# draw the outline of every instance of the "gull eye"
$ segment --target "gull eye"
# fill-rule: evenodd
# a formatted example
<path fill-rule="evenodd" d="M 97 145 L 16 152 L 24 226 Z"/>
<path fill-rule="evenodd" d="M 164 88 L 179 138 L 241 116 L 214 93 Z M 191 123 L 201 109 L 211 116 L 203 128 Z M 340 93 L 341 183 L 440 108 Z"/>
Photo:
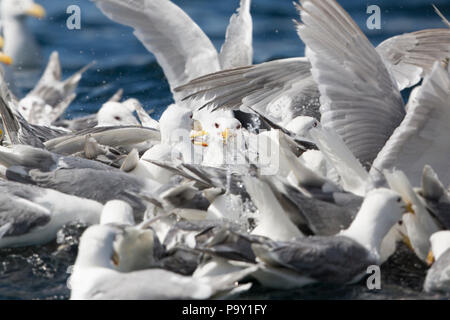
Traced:
<path fill-rule="evenodd" d="M 316 122 L 315 123 L 314 121 L 313 126 L 315 129 L 318 125 L 318 123 Z"/>
<path fill-rule="evenodd" d="M 193 118 L 193 114 L 190 114 L 189 118 L 192 119 Z"/>
<path fill-rule="evenodd" d="M 402 226 L 403 225 L 403 221 L 401 219 L 399 222 L 398 220 L 398 225 Z"/>
<path fill-rule="evenodd" d="M 236 126 L 236 129 L 241 129 L 241 125 L 240 124 Z"/>
<path fill-rule="evenodd" d="M 121 121 L 122 120 L 120 116 L 115 116 L 114 119 L 118 121 Z"/>
<path fill-rule="evenodd" d="M 398 197 L 396 201 L 399 203 L 403 200 L 402 199 L 401 197 Z"/>
<path fill-rule="evenodd" d="M 221 126 L 217 123 L 215 123 L 215 128 L 219 128 Z"/>

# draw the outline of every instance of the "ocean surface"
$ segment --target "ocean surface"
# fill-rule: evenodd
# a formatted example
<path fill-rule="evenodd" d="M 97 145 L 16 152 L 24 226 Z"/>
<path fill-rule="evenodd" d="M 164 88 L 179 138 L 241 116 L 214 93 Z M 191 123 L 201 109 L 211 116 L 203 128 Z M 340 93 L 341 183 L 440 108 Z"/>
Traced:
<path fill-rule="evenodd" d="M 59 51 L 65 78 L 92 61 L 98 62 L 85 75 L 80 84 L 77 98 L 64 116 L 71 118 L 94 113 L 120 88 L 124 89 L 125 97 L 139 98 L 147 110 L 154 110 L 152 116 L 158 118 L 172 101 L 171 94 L 163 73 L 152 54 L 148 52 L 133 35 L 131 29 L 111 22 L 88 0 L 36 0 L 47 9 L 47 17 L 41 21 L 29 19 L 29 24 L 42 47 L 43 68 L 51 51 Z M 85 226 L 73 225 L 61 230 L 57 241 L 42 247 L 0 250 L 0 299 L 67 299 L 70 293 L 66 283 L 76 255 L 78 237 Z M 243 298 L 283 299 L 408 299 L 425 298 L 444 299 L 449 297 L 422 294 L 422 285 L 427 268 L 403 247 L 382 269 L 382 290 L 369 291 L 364 284 L 344 287 L 313 286 L 297 291 L 277 292 L 256 287 Z M 340 4 L 347 10 L 375 45 L 392 36 L 428 28 L 441 28 L 445 26 L 434 12 L 431 3 L 437 5 L 450 18 L 450 0 L 372 0 L 368 1 L 350 0 L 340 0 Z M 299 19 L 291 0 L 253 0 L 252 11 L 254 22 L 254 62 L 259 63 L 280 58 L 303 56 L 304 46 L 298 37 L 292 19 Z M 239 5 L 239 0 L 173 0 L 176 4 L 186 11 L 211 39 L 215 46 L 220 49 L 230 17 Z M 369 15 L 366 11 L 368 5 L 378 5 L 381 9 L 381 30 L 369 30 L 365 24 Z M 81 9 L 81 30 L 67 30 L 66 21 L 69 16 L 65 10 L 71 5 L 78 5 Z M 19 76 L 17 85 L 23 95 L 32 88 L 40 75 L 41 71 Z"/>

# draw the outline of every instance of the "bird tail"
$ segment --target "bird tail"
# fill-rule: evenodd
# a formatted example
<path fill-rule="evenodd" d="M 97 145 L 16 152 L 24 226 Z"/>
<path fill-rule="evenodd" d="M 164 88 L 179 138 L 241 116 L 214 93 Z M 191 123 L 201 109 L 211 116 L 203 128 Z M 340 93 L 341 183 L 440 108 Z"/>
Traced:
<path fill-rule="evenodd" d="M 49 61 L 45 70 L 41 78 L 38 83 L 49 82 L 57 81 L 61 81 L 62 77 L 62 71 L 58 52 L 54 51 L 50 56 Z"/>
<path fill-rule="evenodd" d="M 65 91 L 69 94 L 69 93 L 73 93 L 78 85 L 78 84 L 81 79 L 83 74 L 90 68 L 97 63 L 95 62 L 97 61 L 93 61 L 78 71 L 73 75 L 67 79 L 63 81 Z"/>
<path fill-rule="evenodd" d="M 12 166 L 23 166 L 27 167 L 38 168 L 47 163 L 49 164 L 53 161 L 52 154 L 44 150 L 23 145 L 17 145 L 12 148 L 0 147 L 0 164 L 8 168 Z"/>

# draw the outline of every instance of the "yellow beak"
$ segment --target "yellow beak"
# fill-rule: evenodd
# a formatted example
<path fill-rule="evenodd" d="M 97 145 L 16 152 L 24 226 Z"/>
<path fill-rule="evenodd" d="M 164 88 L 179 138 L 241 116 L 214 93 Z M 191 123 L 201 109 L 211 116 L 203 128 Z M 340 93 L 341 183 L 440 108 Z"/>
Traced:
<path fill-rule="evenodd" d="M 113 256 L 111 258 L 112 261 L 115 266 L 119 266 L 120 262 L 119 255 L 118 256 L 117 252 L 114 251 Z"/>
<path fill-rule="evenodd" d="M 432 251 L 430 250 L 427 257 L 426 261 L 429 266 L 433 265 L 435 261 L 435 259 Z"/>
<path fill-rule="evenodd" d="M 415 212 L 413 208 L 413 204 L 412 203 L 408 201 L 407 203 L 406 201 L 406 207 L 405 207 L 408 213 L 410 213 L 414 215 L 415 215 Z"/>
<path fill-rule="evenodd" d="M 202 130 L 201 130 L 194 133 L 190 136 L 192 144 L 197 145 L 204 147 L 208 147 L 208 144 L 206 142 L 200 141 L 195 141 L 196 138 L 204 136 L 208 134 L 206 131 Z"/>
<path fill-rule="evenodd" d="M 4 45 L 4 38 L 0 36 L 0 49 L 3 49 Z"/>
<path fill-rule="evenodd" d="M 45 17 L 46 13 L 45 9 L 40 5 L 36 4 L 33 4 L 29 9 L 25 11 L 25 15 L 26 14 L 30 16 L 35 17 L 39 19 L 41 19 Z"/>
<path fill-rule="evenodd" d="M 191 140 L 192 140 L 198 137 L 204 136 L 208 134 L 206 131 L 202 130 L 200 131 L 198 131 L 194 133 L 190 136 Z"/>
<path fill-rule="evenodd" d="M 5 54 L 4 53 L 0 53 L 0 63 L 2 63 L 6 65 L 11 65 L 13 62 L 12 58 Z"/>
<path fill-rule="evenodd" d="M 222 134 L 221 132 L 223 139 L 223 143 L 226 144 L 230 134 L 229 131 L 230 131 L 227 127 L 224 132 L 223 130 Z"/>
<path fill-rule="evenodd" d="M 410 240 L 408 236 L 402 233 L 401 232 L 401 236 L 403 241 L 406 245 L 411 251 L 414 251 L 414 249 Z"/>

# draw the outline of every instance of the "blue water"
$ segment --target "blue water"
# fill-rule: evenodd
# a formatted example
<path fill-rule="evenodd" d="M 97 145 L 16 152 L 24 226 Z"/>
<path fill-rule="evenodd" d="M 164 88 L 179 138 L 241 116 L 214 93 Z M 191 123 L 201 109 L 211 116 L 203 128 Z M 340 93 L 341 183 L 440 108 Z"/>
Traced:
<path fill-rule="evenodd" d="M 95 60 L 98 64 L 87 72 L 80 84 L 77 98 L 66 114 L 69 118 L 97 111 L 105 101 L 119 88 L 124 88 L 126 96 L 138 98 L 148 110 L 153 109 L 157 118 L 171 101 L 171 94 L 163 73 L 152 54 L 148 52 L 133 35 L 131 29 L 114 23 L 107 18 L 89 0 L 40 0 L 39 2 L 47 9 L 48 15 L 44 21 L 28 20 L 42 46 L 45 61 L 53 50 L 59 50 L 65 76 L 69 76 L 74 71 Z M 389 37 L 399 34 L 427 28 L 443 27 L 439 17 L 435 14 L 428 0 L 377 0 L 364 1 L 346 0 L 339 2 L 352 16 L 373 43 L 377 44 Z M 254 24 L 254 62 L 259 63 L 278 58 L 303 56 L 304 46 L 297 35 L 292 19 L 299 19 L 291 0 L 253 0 L 252 9 Z M 210 38 L 218 50 L 224 41 L 225 31 L 230 17 L 239 4 L 239 0 L 174 0 L 175 3 L 185 10 Z M 382 30 L 368 30 L 366 23 L 368 16 L 366 12 L 367 5 L 379 5 L 382 12 Z M 66 21 L 69 16 L 66 12 L 67 7 L 73 4 L 80 5 L 82 17 L 82 30 L 67 30 Z M 450 16 L 450 2 L 446 0 L 431 1 Z M 20 85 L 25 91 L 30 89 L 34 81 Z"/>
<path fill-rule="evenodd" d="M 125 89 L 125 96 L 138 98 L 148 110 L 154 109 L 157 119 L 171 101 L 171 94 L 163 73 L 152 54 L 148 53 L 133 35 L 131 29 L 111 22 L 88 0 L 36 0 L 47 9 L 47 18 L 41 21 L 33 20 L 28 21 L 42 47 L 45 61 L 53 50 L 59 51 L 65 77 L 94 60 L 98 63 L 86 73 L 80 84 L 77 98 L 65 115 L 69 118 L 96 112 L 113 93 L 120 88 Z M 0 250 L 0 298 L 25 299 L 37 298 L 44 299 L 59 299 L 68 297 L 69 291 L 66 285 L 68 266 L 73 263 L 76 252 L 76 235 L 80 233 L 79 227 L 66 230 L 62 238 L 65 245 L 60 251 L 55 243 L 39 248 L 28 248 L 17 250 Z M 429 0 L 372 0 L 368 1 L 340 0 L 341 4 L 351 15 L 375 45 L 387 38 L 399 34 L 429 28 L 443 28 L 439 17 L 434 13 Z M 248 296 L 255 298 L 407 298 L 443 298 L 421 294 L 421 286 L 427 269 L 409 253 L 404 253 L 400 262 L 395 259 L 386 268 L 394 270 L 383 275 L 383 290 L 379 292 L 370 292 L 359 286 L 339 288 L 315 287 L 297 292 L 276 292 L 257 289 Z M 302 56 L 305 48 L 297 35 L 292 20 L 299 18 L 290 0 L 253 0 L 252 11 L 254 22 L 254 33 L 255 63 L 281 58 Z M 219 50 L 223 41 L 229 18 L 238 6 L 239 0 L 175 0 L 199 25 Z M 366 9 L 368 5 L 377 5 L 381 7 L 382 29 L 370 31 L 366 26 Z M 82 30 L 68 30 L 66 26 L 67 15 L 66 8 L 74 4 L 81 6 Z M 435 4 L 450 18 L 450 0 L 432 0 Z M 18 85 L 24 93 L 32 88 L 33 82 L 39 78 L 37 74 Z M 409 265 L 404 266 L 405 255 Z"/>

